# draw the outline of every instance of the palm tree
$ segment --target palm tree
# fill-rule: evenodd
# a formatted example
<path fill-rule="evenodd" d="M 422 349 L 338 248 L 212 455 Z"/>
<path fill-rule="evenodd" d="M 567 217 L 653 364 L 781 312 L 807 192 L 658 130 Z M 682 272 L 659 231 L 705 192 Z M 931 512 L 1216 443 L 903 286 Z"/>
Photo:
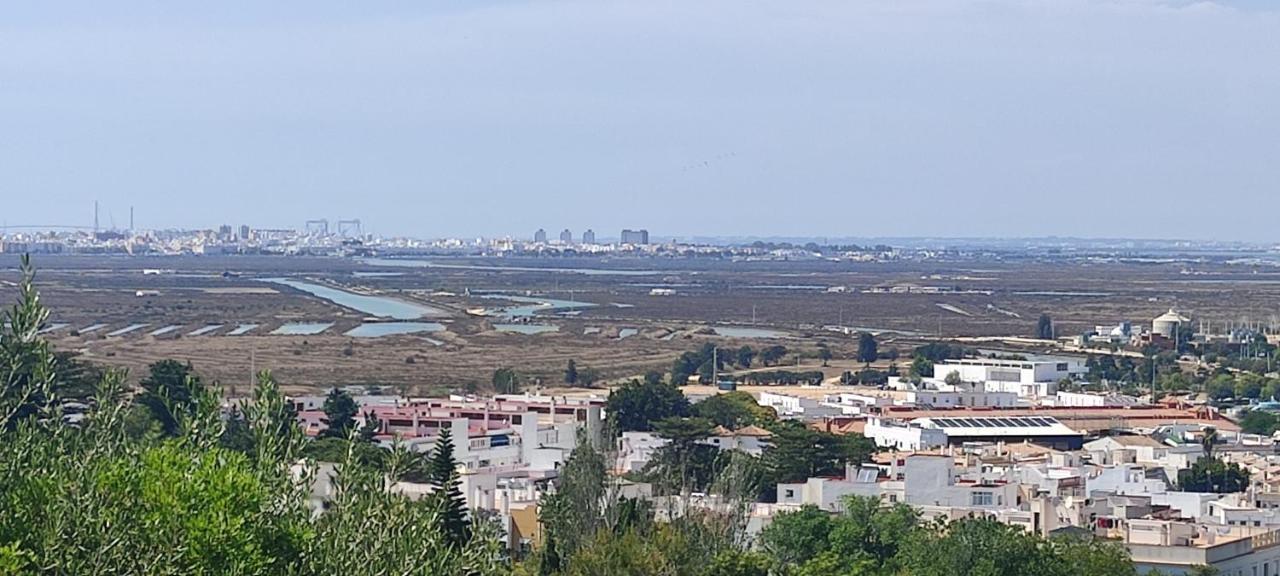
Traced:
<path fill-rule="evenodd" d="M 1214 446 L 1217 442 L 1219 438 L 1216 428 L 1212 427 L 1208 427 L 1204 429 L 1201 443 L 1207 458 L 1213 457 Z"/>

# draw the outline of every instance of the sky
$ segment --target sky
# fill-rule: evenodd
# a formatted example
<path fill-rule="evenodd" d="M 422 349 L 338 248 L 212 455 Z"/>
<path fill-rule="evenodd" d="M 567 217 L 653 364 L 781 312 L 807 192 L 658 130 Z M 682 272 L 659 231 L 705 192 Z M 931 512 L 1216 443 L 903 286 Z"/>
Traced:
<path fill-rule="evenodd" d="M 1280 242 L 1275 216 L 1280 208 L 1280 3 L 1261 0 L 1205 2 L 1146 0 L 616 0 L 461 1 L 231 0 L 207 2 L 69 0 L 8 3 L 0 21 L 0 221 L 4 224 L 91 225 L 97 200 L 103 226 L 126 227 L 132 205 L 138 228 L 301 227 L 308 218 L 360 218 L 369 233 L 423 237 L 514 236 L 592 228 L 601 237 L 616 237 L 620 228 L 647 228 L 656 236 L 956 237 L 1039 236 L 1174 238 Z"/>

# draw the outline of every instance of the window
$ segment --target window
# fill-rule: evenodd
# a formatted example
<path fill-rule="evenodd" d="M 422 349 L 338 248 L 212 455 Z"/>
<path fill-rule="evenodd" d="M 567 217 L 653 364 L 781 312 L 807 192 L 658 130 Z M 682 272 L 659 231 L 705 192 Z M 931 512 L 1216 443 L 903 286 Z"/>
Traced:
<path fill-rule="evenodd" d="M 793 489 L 786 489 L 785 492 L 785 497 L 789 499 L 793 498 L 795 497 L 795 493 Z"/>
<path fill-rule="evenodd" d="M 989 492 L 974 491 L 971 496 L 971 505 L 976 506 L 990 506 L 993 502 L 993 494 Z"/>

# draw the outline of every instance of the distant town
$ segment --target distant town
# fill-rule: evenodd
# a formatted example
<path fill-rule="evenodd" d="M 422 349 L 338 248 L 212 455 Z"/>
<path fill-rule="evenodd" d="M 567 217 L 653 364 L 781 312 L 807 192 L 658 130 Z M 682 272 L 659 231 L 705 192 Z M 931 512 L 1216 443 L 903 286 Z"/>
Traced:
<path fill-rule="evenodd" d="M 685 237 L 653 236 L 647 228 L 621 229 L 615 234 L 600 233 L 590 228 L 577 232 L 567 227 L 554 234 L 545 229 L 494 237 L 440 237 L 384 236 L 366 232 L 360 219 L 306 219 L 301 227 L 268 228 L 226 224 L 197 229 L 113 227 L 99 227 L 96 217 L 93 226 L 0 226 L 0 254 L 181 256 L 186 255 L 253 255 L 357 257 L 466 256 L 545 256 L 724 257 L 751 260 L 819 260 L 864 262 L 891 261 L 1040 259 L 1045 260 L 1096 260 L 1141 263 L 1218 260 L 1239 264 L 1258 263 L 1280 265 L 1280 245 L 1239 242 L 1110 238 L 1104 239 L 1043 237 L 1022 239 L 901 237 L 897 238 L 735 237 L 693 236 Z"/>

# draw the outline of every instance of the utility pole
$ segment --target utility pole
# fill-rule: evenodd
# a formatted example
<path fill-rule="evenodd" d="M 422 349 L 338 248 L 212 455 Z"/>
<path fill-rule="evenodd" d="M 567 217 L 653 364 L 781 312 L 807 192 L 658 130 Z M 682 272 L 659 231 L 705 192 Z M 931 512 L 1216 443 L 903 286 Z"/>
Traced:
<path fill-rule="evenodd" d="M 719 387 L 718 372 L 718 345 L 713 349 L 712 370 L 712 385 L 718 388 Z"/>

